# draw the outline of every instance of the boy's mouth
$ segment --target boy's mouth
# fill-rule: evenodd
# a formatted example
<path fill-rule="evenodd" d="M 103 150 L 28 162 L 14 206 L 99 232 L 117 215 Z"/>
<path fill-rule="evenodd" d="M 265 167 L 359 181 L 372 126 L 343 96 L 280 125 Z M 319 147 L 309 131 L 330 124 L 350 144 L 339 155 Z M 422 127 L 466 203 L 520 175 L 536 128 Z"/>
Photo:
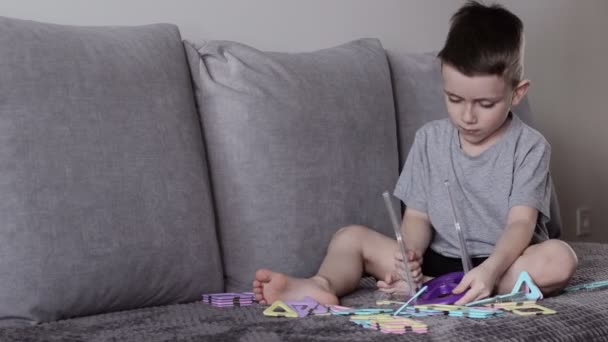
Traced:
<path fill-rule="evenodd" d="M 468 135 L 475 135 L 479 133 L 479 130 L 477 129 L 472 130 L 468 129 L 467 129 L 460 127 L 460 131 L 465 134 Z"/>

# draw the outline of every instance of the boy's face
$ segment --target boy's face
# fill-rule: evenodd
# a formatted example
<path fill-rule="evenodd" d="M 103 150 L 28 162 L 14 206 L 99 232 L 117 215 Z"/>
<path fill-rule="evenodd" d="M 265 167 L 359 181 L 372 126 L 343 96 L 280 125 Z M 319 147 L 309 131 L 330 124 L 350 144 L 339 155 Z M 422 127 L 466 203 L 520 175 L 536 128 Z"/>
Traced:
<path fill-rule="evenodd" d="M 520 102 L 528 88 L 529 82 L 524 80 L 515 88 L 508 84 L 502 76 L 494 75 L 466 76 L 450 65 L 444 63 L 442 67 L 443 84 L 447 109 L 452 122 L 458 130 L 461 142 L 480 147 L 493 143 L 500 135 L 506 126 L 506 122 L 511 106 Z"/>

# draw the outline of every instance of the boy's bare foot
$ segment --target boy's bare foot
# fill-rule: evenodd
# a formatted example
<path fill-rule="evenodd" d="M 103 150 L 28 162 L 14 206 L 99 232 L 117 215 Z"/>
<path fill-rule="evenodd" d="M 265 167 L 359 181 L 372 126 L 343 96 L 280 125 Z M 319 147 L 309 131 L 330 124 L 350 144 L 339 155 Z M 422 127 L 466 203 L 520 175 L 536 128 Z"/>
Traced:
<path fill-rule="evenodd" d="M 328 282 L 324 278 L 317 276 L 310 278 L 296 278 L 290 277 L 282 273 L 274 272 L 267 269 L 260 269 L 256 271 L 255 278 L 253 282 L 253 290 L 256 299 L 261 304 L 270 304 L 277 300 L 300 300 L 307 296 L 311 297 L 322 304 L 339 304 L 338 298 L 330 291 Z"/>

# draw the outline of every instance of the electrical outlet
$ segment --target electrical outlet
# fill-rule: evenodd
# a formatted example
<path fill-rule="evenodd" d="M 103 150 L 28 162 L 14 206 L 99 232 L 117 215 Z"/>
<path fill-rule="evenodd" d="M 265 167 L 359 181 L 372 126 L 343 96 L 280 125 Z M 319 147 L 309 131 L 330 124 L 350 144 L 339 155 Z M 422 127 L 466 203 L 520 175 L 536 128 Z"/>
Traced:
<path fill-rule="evenodd" d="M 584 206 L 577 208 L 576 213 L 576 235 L 579 236 L 591 235 L 591 208 Z"/>

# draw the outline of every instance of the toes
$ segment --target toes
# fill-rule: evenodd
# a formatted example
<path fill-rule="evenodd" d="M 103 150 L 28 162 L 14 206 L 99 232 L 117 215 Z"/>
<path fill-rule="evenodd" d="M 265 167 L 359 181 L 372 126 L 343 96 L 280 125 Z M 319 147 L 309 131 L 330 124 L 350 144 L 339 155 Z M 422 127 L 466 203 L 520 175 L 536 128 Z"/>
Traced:
<path fill-rule="evenodd" d="M 384 281 L 381 280 L 377 282 L 377 287 L 382 288 L 386 288 L 390 286 Z"/>
<path fill-rule="evenodd" d="M 270 282 L 270 281 L 272 277 L 272 271 L 271 271 L 267 269 L 260 269 L 256 271 L 255 278 L 259 283 L 265 283 Z"/>
<path fill-rule="evenodd" d="M 380 288 L 377 290 L 385 293 L 392 293 L 396 292 L 395 288 L 389 287 L 385 287 L 387 288 Z"/>

